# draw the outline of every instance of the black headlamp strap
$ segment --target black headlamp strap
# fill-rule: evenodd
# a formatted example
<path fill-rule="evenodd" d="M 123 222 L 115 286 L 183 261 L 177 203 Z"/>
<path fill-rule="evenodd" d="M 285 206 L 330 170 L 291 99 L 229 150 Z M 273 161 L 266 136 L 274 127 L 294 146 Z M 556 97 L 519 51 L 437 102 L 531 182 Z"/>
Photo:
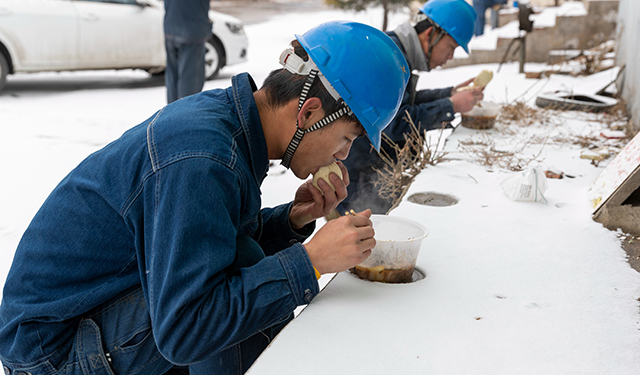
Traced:
<path fill-rule="evenodd" d="M 431 71 L 430 64 L 430 60 L 434 46 L 446 35 L 446 32 L 441 28 L 434 23 L 433 29 L 438 31 L 438 35 L 436 37 L 434 41 L 433 38 L 433 32 L 430 36 L 429 39 L 430 39 L 428 52 L 427 55 L 427 71 Z"/>
<path fill-rule="evenodd" d="M 300 129 L 298 121 L 296 123 L 296 131 L 286 150 L 281 163 L 286 169 L 290 167 L 291 160 L 300 142 L 305 134 L 319 129 L 327 125 L 345 115 L 350 115 L 352 112 L 346 103 L 342 102 L 343 107 L 341 108 L 317 122 L 309 128 L 305 130 Z M 306 100 L 311 86 L 317 74 L 317 70 L 311 70 L 303 88 L 299 102 L 298 110 L 299 112 Z"/>
<path fill-rule="evenodd" d="M 298 120 L 296 122 L 296 131 L 286 150 L 281 164 L 288 169 L 290 165 L 291 160 L 301 140 L 305 133 L 305 131 L 299 128 Z M 309 73 L 305 82 L 299 99 L 298 108 L 298 112 L 300 111 L 303 105 L 307 98 L 310 89 L 318 73 L 317 70 L 312 69 Z"/>

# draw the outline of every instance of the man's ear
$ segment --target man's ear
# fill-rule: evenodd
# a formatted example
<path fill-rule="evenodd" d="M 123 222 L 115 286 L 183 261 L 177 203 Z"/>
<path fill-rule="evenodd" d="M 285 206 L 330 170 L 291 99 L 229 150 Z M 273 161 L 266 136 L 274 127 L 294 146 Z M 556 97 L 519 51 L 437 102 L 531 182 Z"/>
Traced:
<path fill-rule="evenodd" d="M 431 26 L 421 32 L 418 36 L 421 42 L 422 43 L 427 42 L 428 44 L 430 36 L 433 32 L 433 26 Z"/>
<path fill-rule="evenodd" d="M 322 107 L 322 103 L 320 99 L 316 97 L 309 97 L 305 102 L 300 110 L 298 114 L 298 127 L 303 130 L 306 130 L 324 117 L 324 111 Z"/>

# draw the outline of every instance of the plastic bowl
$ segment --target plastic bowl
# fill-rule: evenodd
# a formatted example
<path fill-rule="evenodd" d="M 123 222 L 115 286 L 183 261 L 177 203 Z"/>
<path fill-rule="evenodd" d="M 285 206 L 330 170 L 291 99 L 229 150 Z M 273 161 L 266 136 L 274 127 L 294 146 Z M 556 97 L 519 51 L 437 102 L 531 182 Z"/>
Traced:
<path fill-rule="evenodd" d="M 469 111 L 461 114 L 462 118 L 461 123 L 462 126 L 473 129 L 490 129 L 494 127 L 495 121 L 501 106 L 496 103 L 484 101 L 481 101 Z"/>
<path fill-rule="evenodd" d="M 417 222 L 404 218 L 385 215 L 372 215 L 371 218 L 375 232 L 376 245 L 372 250 L 371 256 L 362 263 L 350 270 L 362 279 L 388 283 L 404 283 L 411 282 L 417 258 L 424 238 L 428 236 L 428 230 Z"/>

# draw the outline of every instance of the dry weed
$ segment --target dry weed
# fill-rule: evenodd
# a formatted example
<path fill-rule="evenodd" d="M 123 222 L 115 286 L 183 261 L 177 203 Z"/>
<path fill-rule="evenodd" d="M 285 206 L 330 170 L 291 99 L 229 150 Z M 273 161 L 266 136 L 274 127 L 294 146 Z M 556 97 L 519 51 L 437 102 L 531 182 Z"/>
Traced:
<path fill-rule="evenodd" d="M 530 146 L 533 143 L 529 141 L 516 145 L 512 150 L 502 150 L 496 147 L 494 139 L 487 134 L 483 134 L 479 139 L 470 138 L 460 141 L 458 146 L 462 152 L 470 156 L 474 162 L 484 166 L 493 167 L 497 167 L 512 171 L 522 171 L 526 166 L 539 157 L 546 142 L 543 142 L 543 146 L 538 153 L 529 157 L 522 156 L 526 147 Z"/>
<path fill-rule="evenodd" d="M 405 144 L 401 147 L 387 136 L 383 134 L 383 141 L 390 146 L 396 157 L 393 157 L 381 149 L 380 155 L 384 162 L 384 166 L 380 169 L 375 169 L 378 175 L 378 180 L 374 183 L 379 189 L 379 197 L 394 202 L 389 211 L 393 210 L 400 202 L 411 184 L 420 171 L 430 165 L 435 165 L 444 160 L 446 152 L 438 151 L 438 146 L 441 142 L 442 130 L 435 147 L 433 147 L 427 142 L 426 131 L 420 132 L 407 111 L 404 119 L 409 123 L 411 131 L 404 134 Z"/>
<path fill-rule="evenodd" d="M 522 101 L 516 101 L 502 106 L 499 113 L 498 122 L 503 125 L 515 125 L 521 127 L 528 127 L 533 125 L 550 124 L 552 118 L 549 112 L 538 108 L 529 107 L 527 104 Z"/>

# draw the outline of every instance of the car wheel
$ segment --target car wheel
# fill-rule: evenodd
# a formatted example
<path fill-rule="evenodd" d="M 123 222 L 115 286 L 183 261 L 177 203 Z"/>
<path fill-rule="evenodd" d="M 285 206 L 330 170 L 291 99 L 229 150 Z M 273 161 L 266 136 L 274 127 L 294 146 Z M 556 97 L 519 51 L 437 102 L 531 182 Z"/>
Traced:
<path fill-rule="evenodd" d="M 224 50 L 222 46 L 219 41 L 212 36 L 205 43 L 205 80 L 209 80 L 215 78 L 218 74 L 220 70 L 224 65 L 225 56 L 224 55 Z"/>
<path fill-rule="evenodd" d="M 6 78 L 9 72 L 9 66 L 6 58 L 2 52 L 0 52 L 0 90 L 1 92 L 4 88 L 6 83 Z"/>

